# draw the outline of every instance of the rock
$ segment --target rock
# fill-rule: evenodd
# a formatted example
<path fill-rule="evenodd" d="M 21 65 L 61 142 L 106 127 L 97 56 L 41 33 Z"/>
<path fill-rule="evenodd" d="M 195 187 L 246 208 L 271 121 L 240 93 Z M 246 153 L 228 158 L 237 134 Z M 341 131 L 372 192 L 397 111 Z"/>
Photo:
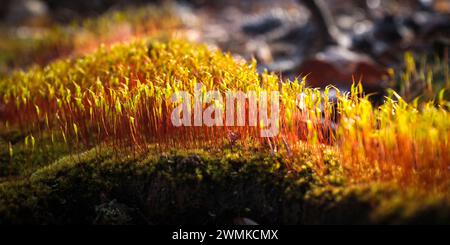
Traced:
<path fill-rule="evenodd" d="M 350 87 L 354 79 L 357 83 L 361 79 L 366 92 L 379 92 L 383 91 L 382 81 L 386 73 L 383 69 L 377 66 L 368 56 L 354 52 L 339 46 L 331 46 L 324 51 L 319 53 L 312 58 L 308 59 L 302 63 L 298 70 L 298 74 L 307 75 L 307 81 L 310 86 L 317 87 L 323 87 L 329 84 L 332 84 L 341 88 L 350 88 Z"/>

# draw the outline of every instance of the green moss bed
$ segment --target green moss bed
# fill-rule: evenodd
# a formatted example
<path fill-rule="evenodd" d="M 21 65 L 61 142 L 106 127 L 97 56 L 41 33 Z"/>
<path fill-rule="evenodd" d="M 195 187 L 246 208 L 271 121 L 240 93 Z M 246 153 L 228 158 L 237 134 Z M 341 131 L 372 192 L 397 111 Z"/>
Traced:
<path fill-rule="evenodd" d="M 2 177 L 0 183 L 0 224 L 233 224 L 236 219 L 242 217 L 248 218 L 260 224 L 401 224 L 450 223 L 450 206 L 447 201 L 437 198 L 422 198 L 391 186 L 378 184 L 362 185 L 349 184 L 343 177 L 342 169 L 332 156 L 325 160 L 328 175 L 319 177 L 313 170 L 310 155 L 306 151 L 299 161 L 302 167 L 297 171 L 288 170 L 283 154 L 276 154 L 256 149 L 225 148 L 221 150 L 202 149 L 198 150 L 162 150 L 154 147 L 142 154 L 128 155 L 105 148 L 98 148 L 78 154 L 68 154 L 68 150 L 63 147 L 51 154 L 44 150 L 49 146 L 42 144 L 21 154 L 27 148 L 16 143 L 13 147 L 17 152 L 11 160 L 3 143 L 19 136 L 11 133 L 2 136 L 1 161 Z"/>

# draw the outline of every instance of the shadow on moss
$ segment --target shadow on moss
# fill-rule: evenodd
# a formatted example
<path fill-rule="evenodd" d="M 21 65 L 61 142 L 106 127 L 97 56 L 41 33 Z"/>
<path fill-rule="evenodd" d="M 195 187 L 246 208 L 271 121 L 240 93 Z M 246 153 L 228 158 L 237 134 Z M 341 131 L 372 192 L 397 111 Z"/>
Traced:
<path fill-rule="evenodd" d="M 216 224 L 231 224 L 236 217 L 247 217 L 261 224 L 347 224 L 396 223 L 448 223 L 450 219 L 449 206 L 444 202 L 436 202 L 440 205 L 418 204 L 412 208 L 405 202 L 395 202 L 395 208 L 387 208 L 386 200 L 401 196 L 388 188 L 374 187 L 351 187 L 329 184 L 317 180 L 309 167 L 305 167 L 298 172 L 289 171 L 285 166 L 283 157 L 263 154 L 246 154 L 239 152 L 222 152 L 219 157 L 214 154 L 200 151 L 192 152 L 173 152 L 162 154 L 151 152 L 138 157 L 116 157 L 110 152 L 99 153 L 93 150 L 73 157 L 66 157 L 37 171 L 30 178 L 0 183 L 0 223 L 7 224 Z M 408 210 L 412 210 L 407 215 L 397 210 Z"/>

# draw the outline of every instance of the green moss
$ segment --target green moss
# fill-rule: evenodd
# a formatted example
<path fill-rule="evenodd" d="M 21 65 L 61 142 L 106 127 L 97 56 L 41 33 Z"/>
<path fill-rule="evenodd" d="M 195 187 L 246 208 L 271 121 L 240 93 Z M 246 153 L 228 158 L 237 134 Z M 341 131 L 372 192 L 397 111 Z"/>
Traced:
<path fill-rule="evenodd" d="M 39 140 L 33 147 L 30 141 L 27 145 L 25 139 L 27 136 L 18 131 L 10 130 L 8 131 L 4 131 L 0 133 L 0 181 L 4 178 L 8 178 L 29 175 L 39 168 L 46 165 L 50 164 L 59 158 L 69 153 L 68 147 L 58 137 L 52 141 L 52 136 L 48 133 L 39 138 Z"/>
<path fill-rule="evenodd" d="M 3 177 L 8 178 L 32 174 L 32 172 L 42 166 L 44 166 L 59 158 L 62 155 L 67 154 L 67 150 L 65 146 L 60 146 L 57 148 L 53 148 L 53 146 L 47 145 L 34 149 L 27 148 L 15 145 L 13 148 L 13 154 L 12 158 L 8 152 L 8 145 L 0 144 L 0 147 L 2 147 L 2 151 L 0 153 L 0 180 L 2 176 Z"/>
<path fill-rule="evenodd" d="M 263 153 L 248 154 L 244 151 L 230 151 L 222 157 L 223 152 L 191 151 L 170 151 L 162 154 L 152 150 L 148 153 L 136 156 L 119 156 L 110 151 L 92 150 L 78 155 L 65 157 L 50 165 L 41 168 L 29 177 L 0 184 L 0 223 L 63 224 L 83 223 L 92 224 L 211 224 L 230 223 L 236 217 L 248 217 L 262 224 L 300 224 L 385 223 L 434 222 L 445 223 L 450 220 L 448 213 L 449 205 L 441 200 L 431 202 L 423 202 L 411 211 L 399 212 L 408 208 L 408 199 L 393 199 L 402 197 L 397 190 L 386 186 L 374 186 L 362 187 L 340 186 L 317 179 L 308 166 L 296 173 L 287 169 L 284 158 Z"/>

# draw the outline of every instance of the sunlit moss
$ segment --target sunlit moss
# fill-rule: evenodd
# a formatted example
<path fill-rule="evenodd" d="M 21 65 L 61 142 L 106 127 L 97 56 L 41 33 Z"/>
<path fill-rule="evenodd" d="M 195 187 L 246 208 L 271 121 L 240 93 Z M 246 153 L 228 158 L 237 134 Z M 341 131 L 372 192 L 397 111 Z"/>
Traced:
<path fill-rule="evenodd" d="M 420 102 L 408 103 L 395 93 L 379 106 L 372 105 L 360 84 L 355 84 L 349 93 L 343 93 L 332 87 L 327 87 L 324 92 L 318 89 L 306 87 L 304 81 L 280 81 L 278 77 L 267 72 L 258 75 L 255 64 L 237 60 L 232 56 L 199 44 L 195 44 L 182 40 L 154 41 L 148 42 L 140 40 L 129 44 L 116 45 L 111 48 L 103 47 L 93 53 L 77 59 L 57 61 L 43 68 L 36 68 L 26 72 L 17 72 L 0 82 L 0 98 L 2 102 L 2 123 L 4 127 L 19 128 L 24 135 L 30 135 L 34 132 L 55 131 L 71 149 L 84 149 L 99 145 L 113 146 L 115 151 L 133 154 L 146 151 L 149 144 L 157 144 L 162 150 L 170 148 L 199 148 L 222 149 L 226 146 L 231 148 L 248 150 L 257 145 L 274 155 L 278 154 L 287 159 L 284 164 L 294 171 L 302 171 L 305 167 L 315 169 L 314 178 L 324 176 L 338 159 L 342 176 L 327 176 L 328 180 L 335 185 L 340 185 L 345 177 L 353 183 L 382 182 L 392 183 L 428 191 L 432 195 L 447 191 L 449 176 L 448 166 L 450 153 L 450 117 L 447 102 L 443 96 L 438 102 Z M 176 127 L 171 124 L 169 115 L 177 105 L 170 100 L 172 94 L 178 91 L 186 91 L 194 94 L 197 83 L 203 83 L 202 98 L 208 90 L 218 90 L 222 94 L 228 91 L 255 91 L 257 95 L 263 91 L 279 91 L 281 117 L 279 121 L 280 134 L 272 139 L 259 138 L 260 127 Z M 330 159 L 322 150 L 327 147 L 333 149 L 337 160 Z M 232 152 L 224 154 L 227 160 L 238 159 L 238 153 Z M 308 161 L 301 157 L 308 151 L 312 157 Z M 328 95 L 332 89 L 337 95 L 333 101 Z M 273 165 L 274 170 L 280 167 Z"/>

